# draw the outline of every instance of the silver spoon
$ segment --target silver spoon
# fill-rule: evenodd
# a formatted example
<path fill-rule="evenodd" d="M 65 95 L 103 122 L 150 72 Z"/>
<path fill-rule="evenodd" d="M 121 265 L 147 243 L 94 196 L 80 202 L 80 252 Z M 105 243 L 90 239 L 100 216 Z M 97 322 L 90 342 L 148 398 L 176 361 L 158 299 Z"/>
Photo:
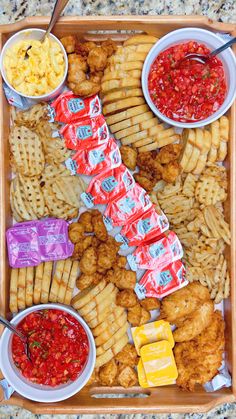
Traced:
<path fill-rule="evenodd" d="M 225 44 L 206 55 L 196 53 L 192 53 L 188 54 L 181 60 L 177 63 L 177 67 L 181 62 L 181 65 L 184 61 L 188 60 L 192 60 L 197 61 L 203 64 L 205 64 L 209 58 L 214 56 L 218 54 L 228 48 L 233 44 L 236 42 L 236 37 L 235 37 L 229 41 Z"/>
<path fill-rule="evenodd" d="M 54 26 L 61 14 L 67 4 L 69 0 L 56 0 L 52 14 L 48 27 L 45 33 L 41 39 L 40 42 L 43 43 L 45 39 L 52 30 Z M 24 59 L 28 59 L 29 57 L 28 52 L 31 48 L 31 46 L 29 46 L 26 51 Z"/>
<path fill-rule="evenodd" d="M 31 360 L 30 358 L 30 354 L 28 340 L 27 336 L 23 334 L 19 331 L 18 331 L 16 327 L 12 325 L 9 321 L 7 321 L 4 317 L 0 316 L 0 323 L 6 327 L 15 334 L 23 341 L 24 345 L 25 352 L 27 356 L 28 359 Z"/>

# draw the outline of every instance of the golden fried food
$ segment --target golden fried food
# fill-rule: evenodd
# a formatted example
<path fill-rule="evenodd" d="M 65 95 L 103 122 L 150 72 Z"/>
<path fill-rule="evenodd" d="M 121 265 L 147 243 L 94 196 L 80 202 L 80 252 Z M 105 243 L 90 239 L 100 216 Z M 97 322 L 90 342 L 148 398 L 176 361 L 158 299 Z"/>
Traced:
<path fill-rule="evenodd" d="M 135 306 L 132 307 L 128 309 L 128 321 L 130 322 L 131 326 L 139 326 L 140 324 L 142 313 L 142 308 L 140 304 L 138 303 L 136 303 Z"/>
<path fill-rule="evenodd" d="M 67 36 L 60 38 L 60 40 L 64 47 L 67 53 L 70 54 L 75 52 L 76 41 L 76 37 L 71 35 L 70 35 L 68 36 Z"/>
<path fill-rule="evenodd" d="M 137 374 L 135 370 L 129 366 L 128 366 L 123 365 L 119 367 L 119 374 L 117 380 L 120 385 L 125 388 L 131 387 L 137 384 L 138 384 L 138 378 Z"/>
<path fill-rule="evenodd" d="M 85 250 L 92 245 L 93 239 L 93 237 L 91 236 L 86 236 L 82 239 L 80 239 L 80 241 L 76 243 L 75 244 L 72 256 L 73 261 L 74 260 L 79 260 L 82 256 Z"/>
<path fill-rule="evenodd" d="M 149 320 L 150 322 L 151 316 L 150 312 L 145 309 L 146 308 L 141 307 L 141 317 L 139 325 L 142 326 L 140 325 L 146 324 Z"/>
<path fill-rule="evenodd" d="M 68 83 L 68 87 L 72 90 L 77 89 L 75 88 L 81 84 L 79 83 L 81 83 L 86 80 L 87 63 L 86 62 L 80 55 L 76 54 L 70 54 L 68 57 L 68 79 L 67 77 Z"/>
<path fill-rule="evenodd" d="M 170 163 L 170 162 L 178 159 L 180 155 L 182 149 L 182 145 L 180 144 L 169 144 L 169 145 L 162 147 L 159 152 L 157 156 L 158 161 L 162 164 L 166 164 Z"/>
<path fill-rule="evenodd" d="M 102 275 L 97 272 L 93 273 L 95 274 L 81 274 L 79 278 L 76 281 L 76 285 L 78 289 L 82 290 L 90 286 L 90 285 L 94 285 L 101 281 L 102 279 Z"/>
<path fill-rule="evenodd" d="M 138 300 L 136 295 L 133 290 L 127 290 L 127 289 L 119 292 L 116 297 L 116 304 L 121 306 L 127 308 L 133 307 L 137 302 Z"/>
<path fill-rule="evenodd" d="M 154 178 L 154 180 L 151 180 L 144 176 L 142 176 L 138 173 L 135 173 L 134 176 L 135 180 L 146 190 L 150 192 L 151 191 L 152 191 L 154 187 L 156 182 Z"/>
<path fill-rule="evenodd" d="M 196 282 L 194 282 L 164 298 L 161 302 L 160 318 L 170 322 L 170 323 L 174 324 L 177 319 L 184 317 L 191 313 L 196 309 L 204 302 L 210 300 L 210 295 L 208 289 L 204 286 Z"/>
<path fill-rule="evenodd" d="M 105 69 L 107 62 L 108 55 L 106 50 L 99 46 L 97 46 L 90 50 L 87 60 L 91 73 L 95 72 L 102 71 Z"/>
<path fill-rule="evenodd" d="M 175 359 L 178 371 L 177 385 L 185 390 L 194 391 L 195 385 L 198 384 L 204 384 L 212 379 L 217 374 L 222 362 L 222 357 L 225 343 L 224 334 L 224 321 L 220 312 L 216 311 L 213 315 L 210 325 L 200 334 L 193 340 L 176 344 L 174 350 Z"/>
<path fill-rule="evenodd" d="M 111 386 L 115 385 L 118 372 L 118 368 L 114 359 L 112 359 L 107 363 L 101 367 L 100 367 L 98 375 L 100 384 L 104 386 Z"/>
<path fill-rule="evenodd" d="M 103 221 L 103 217 L 99 210 L 94 210 L 92 213 L 92 220 L 91 218 L 94 233 L 97 239 L 101 241 L 105 241 L 108 239 L 108 235 L 107 230 Z"/>
<path fill-rule="evenodd" d="M 191 340 L 201 333 L 209 326 L 212 320 L 212 316 L 214 311 L 214 306 L 212 301 L 206 301 L 195 310 L 189 315 L 185 318 L 181 319 L 175 323 L 177 327 L 173 334 L 175 342 L 182 342 Z"/>
<path fill-rule="evenodd" d="M 84 232 L 88 233 L 92 233 L 93 232 L 92 217 L 92 213 L 90 211 L 86 211 L 80 215 L 79 220 L 78 220 L 80 224 L 82 224 L 84 228 Z"/>
<path fill-rule="evenodd" d="M 137 162 L 137 156 L 138 154 L 136 150 L 135 149 L 128 146 L 121 145 L 123 146 L 120 147 L 120 151 L 123 163 L 131 170 L 135 170 Z"/>
<path fill-rule="evenodd" d="M 113 270 L 108 271 L 106 276 L 106 280 L 112 282 L 120 289 L 126 289 L 133 290 L 135 286 L 136 282 L 136 273 L 130 270 L 126 270 L 125 268 L 119 268 L 115 266 Z"/>
<path fill-rule="evenodd" d="M 92 238 L 92 245 L 95 249 L 101 244 L 100 240 L 96 239 L 98 238 L 94 236 Z"/>
<path fill-rule="evenodd" d="M 116 43 L 111 39 L 109 38 L 106 40 L 102 41 L 101 46 L 106 52 L 108 57 L 109 57 L 117 51 L 117 47 Z"/>
<path fill-rule="evenodd" d="M 91 246 L 90 245 L 84 252 L 80 261 L 79 266 L 82 273 L 86 274 L 90 274 L 90 275 L 95 273 L 97 269 L 97 257 L 96 250 Z"/>
<path fill-rule="evenodd" d="M 75 47 L 75 52 L 83 57 L 87 58 L 90 51 L 91 50 L 96 47 L 96 44 L 92 41 L 87 41 L 85 42 L 76 42 Z"/>
<path fill-rule="evenodd" d="M 157 298 L 153 297 L 149 297 L 140 301 L 141 306 L 147 310 L 148 311 L 155 310 L 160 308 L 160 302 Z"/>
<path fill-rule="evenodd" d="M 106 242 L 100 244 L 97 249 L 98 265 L 100 267 L 107 270 L 112 268 L 113 267 L 116 260 L 116 255 L 119 249 L 119 245 L 112 236 L 108 236 L 108 238 Z"/>
<path fill-rule="evenodd" d="M 118 255 L 116 259 L 116 261 L 115 266 L 121 268 L 125 268 L 126 264 L 127 264 L 127 260 L 125 256 L 122 256 Z"/>
<path fill-rule="evenodd" d="M 129 367 L 134 367 L 137 365 L 138 361 L 138 357 L 137 352 L 134 345 L 127 343 L 125 347 L 122 350 L 122 351 L 117 354 L 115 358 L 116 361 L 121 364 L 131 366 Z"/>
<path fill-rule="evenodd" d="M 91 385 L 99 382 L 99 369 L 97 368 L 96 367 L 93 371 L 91 376 L 90 377 L 90 378 L 86 384 L 86 386 L 91 386 Z"/>
<path fill-rule="evenodd" d="M 84 227 L 80 222 L 76 222 L 69 225 L 69 229 L 68 233 L 69 235 L 69 239 L 70 239 L 73 244 L 74 242 L 74 244 L 78 242 L 82 239 L 84 238 L 84 231 L 85 233 Z"/>
<path fill-rule="evenodd" d="M 180 165 L 178 162 L 179 161 L 172 161 L 167 164 L 163 166 L 162 174 L 162 178 L 165 182 L 170 183 L 174 183 L 176 179 L 180 173 L 181 170 Z"/>

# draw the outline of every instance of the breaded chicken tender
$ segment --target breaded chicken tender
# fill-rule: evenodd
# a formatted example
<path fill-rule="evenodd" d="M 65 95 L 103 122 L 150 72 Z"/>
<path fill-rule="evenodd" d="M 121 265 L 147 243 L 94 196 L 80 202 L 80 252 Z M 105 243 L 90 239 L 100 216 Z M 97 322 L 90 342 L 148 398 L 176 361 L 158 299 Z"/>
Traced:
<path fill-rule="evenodd" d="M 79 263 L 79 267 L 82 273 L 91 275 L 95 273 L 97 269 L 97 257 L 96 250 L 91 246 L 85 250 Z"/>
<path fill-rule="evenodd" d="M 94 233 L 97 239 L 101 241 L 105 241 L 108 239 L 108 235 L 107 230 L 103 221 L 103 217 L 99 210 L 94 210 L 92 213 L 92 218 L 91 220 L 93 228 Z"/>
<path fill-rule="evenodd" d="M 120 366 L 119 367 L 119 374 L 117 380 L 120 385 L 125 388 L 131 387 L 137 384 L 138 382 L 138 378 L 137 374 L 135 370 L 129 366 L 122 365 Z"/>
<path fill-rule="evenodd" d="M 179 161 L 172 161 L 167 164 L 163 166 L 162 177 L 163 180 L 168 183 L 174 183 L 176 179 L 180 173 L 181 170 L 180 165 L 178 162 Z"/>
<path fill-rule="evenodd" d="M 108 238 L 105 242 L 100 244 L 97 249 L 98 265 L 100 267 L 104 269 L 111 269 L 114 265 L 116 260 L 116 256 L 119 249 L 119 245 L 112 236 L 108 236 Z"/>
<path fill-rule="evenodd" d="M 179 157 L 182 149 L 182 145 L 180 144 L 169 144 L 169 145 L 162 147 L 159 152 L 157 156 L 157 160 L 162 164 L 167 164 L 174 160 L 177 160 Z"/>
<path fill-rule="evenodd" d="M 128 320 L 131 324 L 131 326 L 135 326 L 135 327 L 140 325 L 141 318 L 142 314 L 142 308 L 140 304 L 138 303 L 137 302 L 134 306 L 128 309 Z"/>
<path fill-rule="evenodd" d="M 119 268 L 115 266 L 114 269 L 107 272 L 106 280 L 110 282 L 112 282 L 120 289 L 128 289 L 133 290 L 135 286 L 136 282 L 136 273 L 130 270 L 126 270 L 125 268 Z"/>
<path fill-rule="evenodd" d="M 81 274 L 79 278 L 76 281 L 76 285 L 78 289 L 82 290 L 88 287 L 93 284 L 95 285 L 101 281 L 102 279 L 102 275 L 97 272 L 93 273 L 95 274 Z"/>
<path fill-rule="evenodd" d="M 82 239 L 84 238 L 84 231 L 85 233 L 84 227 L 80 222 L 76 222 L 69 225 L 69 232 L 68 230 L 69 239 L 70 239 L 73 244 L 74 242 L 74 244 L 78 242 Z"/>
<path fill-rule="evenodd" d="M 91 233 L 93 232 L 92 217 L 92 213 L 90 211 L 86 211 L 80 215 L 79 220 L 78 220 L 80 224 L 82 224 L 84 228 L 84 232 L 87 233 Z"/>
<path fill-rule="evenodd" d="M 140 301 L 141 306 L 147 310 L 148 311 L 155 310 L 160 308 L 160 302 L 157 298 L 153 297 L 149 297 Z"/>
<path fill-rule="evenodd" d="M 124 146 L 123 144 L 120 148 L 120 151 L 123 163 L 131 170 L 135 170 L 137 163 L 137 155 L 138 155 L 137 151 L 129 146 Z"/>
<path fill-rule="evenodd" d="M 126 290 L 119 291 L 116 297 L 116 304 L 121 306 L 127 308 L 133 307 L 137 302 L 138 300 L 136 295 L 133 290 Z"/>
<path fill-rule="evenodd" d="M 138 363 L 138 357 L 137 352 L 134 345 L 127 343 L 123 350 L 118 353 L 115 358 L 116 361 L 121 364 L 130 366 L 131 367 L 135 367 Z"/>
<path fill-rule="evenodd" d="M 118 372 L 118 368 L 114 359 L 111 360 L 100 368 L 98 373 L 99 379 L 100 384 L 104 386 L 111 386 L 115 385 Z"/>
<path fill-rule="evenodd" d="M 224 333 L 224 321 L 220 312 L 216 311 L 213 315 L 210 325 L 200 334 L 194 339 L 187 342 L 176 343 L 174 350 L 175 359 L 178 371 L 177 385 L 185 390 L 194 391 L 196 384 L 204 384 L 212 379 L 218 372 L 221 365 L 225 342 Z"/>

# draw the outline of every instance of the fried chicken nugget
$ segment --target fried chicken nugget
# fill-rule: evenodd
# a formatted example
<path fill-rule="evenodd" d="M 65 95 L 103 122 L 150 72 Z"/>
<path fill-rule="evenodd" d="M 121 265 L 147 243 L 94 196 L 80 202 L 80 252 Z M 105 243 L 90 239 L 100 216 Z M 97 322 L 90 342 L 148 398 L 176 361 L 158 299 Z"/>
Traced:
<path fill-rule="evenodd" d="M 131 367 L 135 367 L 138 363 L 138 357 L 137 352 L 134 345 L 127 343 L 123 350 L 118 353 L 115 358 L 116 361 L 121 364 L 130 366 Z"/>
<path fill-rule="evenodd" d="M 149 297 L 140 301 L 141 306 L 148 311 L 155 310 L 160 308 L 160 302 L 157 298 L 153 297 Z"/>
<path fill-rule="evenodd" d="M 116 43 L 111 39 L 109 38 L 106 40 L 102 41 L 101 46 L 104 50 L 106 50 L 108 57 L 110 57 L 113 53 L 117 51 L 117 47 Z"/>
<path fill-rule="evenodd" d="M 98 261 L 98 265 L 99 267 L 107 270 L 112 268 L 113 267 L 116 260 L 116 256 L 119 249 L 119 245 L 112 236 L 108 236 L 108 238 L 105 242 L 100 244 L 97 249 Z"/>
<path fill-rule="evenodd" d="M 134 149 L 129 146 L 125 146 L 123 144 L 120 148 L 120 151 L 123 163 L 131 170 L 135 170 L 137 163 L 137 154 L 138 156 L 137 150 Z"/>
<path fill-rule="evenodd" d="M 67 36 L 60 38 L 60 40 L 64 47 L 67 53 L 68 54 L 73 53 L 75 52 L 76 40 L 76 36 L 68 35 L 70 36 Z"/>
<path fill-rule="evenodd" d="M 102 71 L 105 69 L 107 62 L 108 54 L 106 49 L 99 47 L 101 46 L 96 46 L 90 50 L 87 58 L 87 62 L 91 72 L 93 73 L 96 72 Z"/>
<path fill-rule="evenodd" d="M 77 277 L 76 284 L 77 288 L 81 290 L 82 290 L 88 287 L 93 284 L 98 284 L 102 279 L 102 275 L 97 272 L 93 273 L 95 274 L 81 274 L 78 279 Z"/>
<path fill-rule="evenodd" d="M 87 63 L 86 62 L 80 55 L 76 54 L 70 54 L 68 57 L 68 75 L 67 79 L 68 81 L 68 85 L 71 90 L 75 91 L 80 84 L 86 80 Z"/>
<path fill-rule="evenodd" d="M 135 370 L 129 366 L 122 365 L 120 366 L 119 367 L 119 374 L 117 380 L 120 385 L 125 388 L 131 387 L 137 384 L 138 382 L 138 378 L 137 374 Z"/>
<path fill-rule="evenodd" d="M 118 372 L 118 368 L 114 359 L 111 360 L 100 368 L 99 371 L 98 375 L 100 384 L 104 386 L 111 386 L 115 385 Z"/>
<path fill-rule="evenodd" d="M 188 341 L 194 339 L 198 335 L 206 328 L 211 324 L 212 317 L 214 310 L 214 305 L 212 301 L 206 301 L 198 308 L 192 312 L 192 313 L 182 320 L 176 322 L 176 326 L 179 326 L 174 332 L 173 334 L 175 342 L 181 342 Z"/>
<path fill-rule="evenodd" d="M 104 242 L 108 239 L 108 234 L 104 223 L 102 214 L 98 210 L 94 210 L 92 213 L 92 217 L 91 220 L 93 228 L 94 233 L 97 239 Z"/>
<path fill-rule="evenodd" d="M 129 323 L 131 323 L 132 326 L 139 326 L 140 324 L 141 319 L 142 315 L 142 308 L 140 304 L 138 303 L 137 302 L 134 306 L 128 309 L 128 316 L 127 316 Z"/>
<path fill-rule="evenodd" d="M 180 144 L 170 144 L 161 148 L 156 158 L 161 164 L 166 164 L 170 163 L 170 162 L 178 159 L 180 155 L 182 149 L 182 145 Z"/>
<path fill-rule="evenodd" d="M 194 391 L 195 385 L 198 384 L 204 384 L 212 379 L 218 372 L 221 365 L 225 342 L 224 333 L 224 322 L 221 312 L 217 311 L 213 314 L 211 324 L 200 334 L 193 340 L 186 342 L 176 343 L 174 350 L 175 359 L 178 371 L 177 385 L 185 390 Z"/>
<path fill-rule="evenodd" d="M 181 169 L 180 164 L 179 165 L 178 161 L 172 161 L 167 164 L 163 166 L 162 177 L 163 180 L 168 183 L 172 183 L 175 182 L 176 179 L 180 173 Z"/>
<path fill-rule="evenodd" d="M 120 268 L 125 268 L 125 267 L 127 263 L 127 258 L 124 256 L 122 256 L 118 255 L 116 259 L 116 264 L 114 265 Z"/>
<path fill-rule="evenodd" d="M 95 273 L 97 269 L 97 257 L 96 250 L 91 246 L 85 250 L 79 263 L 79 266 L 82 273 L 91 275 Z"/>
<path fill-rule="evenodd" d="M 133 307 L 137 302 L 138 300 L 136 295 L 133 290 L 126 290 L 119 291 L 116 297 L 116 304 L 121 306 L 127 308 Z"/>
<path fill-rule="evenodd" d="M 152 191 L 156 183 L 156 180 L 151 180 L 144 176 L 142 176 L 138 173 L 135 173 L 134 176 L 135 179 L 139 184 L 141 186 L 147 191 L 149 192 Z"/>
<path fill-rule="evenodd" d="M 76 243 L 75 244 L 72 256 L 73 261 L 74 260 L 79 260 L 82 256 L 85 250 L 92 245 L 92 236 L 86 236 L 78 242 Z"/>
<path fill-rule="evenodd" d="M 85 233 L 84 227 L 80 222 L 76 222 L 69 225 L 69 229 L 68 233 L 69 235 L 69 239 L 70 239 L 73 244 L 74 242 L 74 244 L 78 242 L 82 239 L 84 238 L 84 231 Z"/>
<path fill-rule="evenodd" d="M 151 316 L 150 312 L 145 309 L 146 308 L 141 307 L 141 317 L 139 325 L 140 326 L 144 324 L 145 324 L 150 321 L 151 317 Z"/>
<path fill-rule="evenodd" d="M 84 42 L 76 42 L 75 47 L 75 52 L 83 57 L 87 58 L 88 55 L 90 51 L 91 50 L 96 47 L 96 44 L 92 41 L 88 41 Z"/>
<path fill-rule="evenodd" d="M 79 220 L 78 220 L 80 224 L 82 224 L 84 228 L 84 232 L 88 233 L 92 233 L 93 232 L 92 217 L 92 213 L 90 211 L 86 211 L 80 215 Z"/>
<path fill-rule="evenodd" d="M 133 290 L 136 284 L 136 273 L 130 270 L 126 270 L 125 268 L 119 268 L 115 266 L 113 270 L 108 271 L 106 276 L 106 280 L 113 283 L 120 289 L 126 289 Z"/>

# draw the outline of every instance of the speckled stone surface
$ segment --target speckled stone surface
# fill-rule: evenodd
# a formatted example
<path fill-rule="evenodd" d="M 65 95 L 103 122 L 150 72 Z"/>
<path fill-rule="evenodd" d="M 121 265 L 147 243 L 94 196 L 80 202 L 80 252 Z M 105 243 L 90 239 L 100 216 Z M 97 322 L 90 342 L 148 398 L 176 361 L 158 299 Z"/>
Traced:
<path fill-rule="evenodd" d="M 122 15 L 126 14 L 155 15 L 190 15 L 192 14 L 205 15 L 212 19 L 224 22 L 236 23 L 236 0 L 131 0 L 71 0 L 67 6 L 64 13 L 66 15 Z M 216 419 L 236 418 L 236 404 L 225 404 L 205 414 L 178 414 L 156 415 L 73 415 L 34 415 L 26 410 L 11 406 L 0 406 L 0 419 L 10 418 L 29 419 L 112 419 L 200 419 Z M 11 23 L 21 19 L 27 16 L 42 15 L 49 15 L 53 8 L 54 1 L 48 0 L 0 0 L 0 24 Z"/>

